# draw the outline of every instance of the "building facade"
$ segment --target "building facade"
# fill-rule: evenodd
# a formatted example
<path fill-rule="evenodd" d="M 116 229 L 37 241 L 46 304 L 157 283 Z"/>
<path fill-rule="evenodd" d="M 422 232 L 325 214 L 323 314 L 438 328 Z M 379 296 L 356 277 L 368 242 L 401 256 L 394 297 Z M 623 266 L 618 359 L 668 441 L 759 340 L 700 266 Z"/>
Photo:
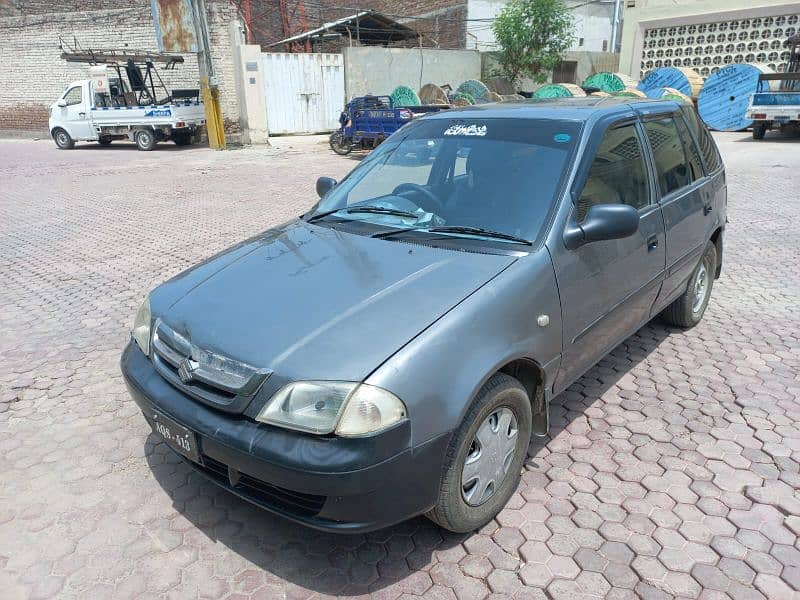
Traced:
<path fill-rule="evenodd" d="M 730 63 L 760 63 L 778 72 L 785 68 L 788 51 L 783 44 L 787 38 L 800 30 L 800 3 L 775 0 L 625 0 L 625 20 L 623 29 L 620 62 L 620 70 L 638 79 L 654 68 L 665 67 L 690 67 L 705 77 Z"/>
<path fill-rule="evenodd" d="M 570 51 L 601 52 L 614 52 L 615 43 L 614 18 L 616 10 L 622 15 L 622 1 L 612 0 L 566 0 L 566 3 L 574 18 L 574 42 Z M 507 0 L 468 0 L 467 35 L 467 48 L 476 48 L 483 51 L 498 50 L 492 30 L 491 23 L 507 3 Z"/>

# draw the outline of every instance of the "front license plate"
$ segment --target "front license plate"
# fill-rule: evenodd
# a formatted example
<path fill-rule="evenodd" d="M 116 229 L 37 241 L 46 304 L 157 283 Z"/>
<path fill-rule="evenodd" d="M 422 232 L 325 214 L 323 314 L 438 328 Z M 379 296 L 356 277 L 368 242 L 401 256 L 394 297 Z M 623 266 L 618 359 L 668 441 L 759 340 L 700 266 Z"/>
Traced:
<path fill-rule="evenodd" d="M 200 462 L 199 453 L 196 435 L 192 431 L 160 413 L 153 410 L 148 416 L 153 431 L 157 434 L 171 447 L 179 453 L 188 458 L 196 462 Z"/>

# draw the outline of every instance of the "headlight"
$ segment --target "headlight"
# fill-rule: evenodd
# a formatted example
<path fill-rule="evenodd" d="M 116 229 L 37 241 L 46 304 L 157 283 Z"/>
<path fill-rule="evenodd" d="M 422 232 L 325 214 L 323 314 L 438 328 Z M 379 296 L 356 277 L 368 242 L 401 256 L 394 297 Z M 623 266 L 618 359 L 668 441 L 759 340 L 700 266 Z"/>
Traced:
<path fill-rule="evenodd" d="M 286 385 L 275 394 L 255 419 L 270 424 L 316 434 L 328 434 L 335 431 L 337 435 L 348 437 L 372 434 L 387 428 L 406 417 L 406 411 L 402 401 L 388 391 L 370 385 L 347 382 L 301 381 Z"/>
<path fill-rule="evenodd" d="M 145 355 L 149 357 L 151 326 L 151 316 L 149 298 L 149 294 L 141 305 L 136 315 L 133 326 L 132 335 L 137 344 Z"/>

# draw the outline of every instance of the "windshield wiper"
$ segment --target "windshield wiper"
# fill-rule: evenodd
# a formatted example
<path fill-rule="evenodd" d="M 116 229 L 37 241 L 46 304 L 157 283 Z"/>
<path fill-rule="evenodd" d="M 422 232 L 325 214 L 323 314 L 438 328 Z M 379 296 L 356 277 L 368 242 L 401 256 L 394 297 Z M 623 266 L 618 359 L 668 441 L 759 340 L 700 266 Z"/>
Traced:
<path fill-rule="evenodd" d="M 384 238 L 411 231 L 415 231 L 439 233 L 458 233 L 505 240 L 527 245 L 532 245 L 532 242 L 526 239 L 506 233 L 494 231 L 476 227 L 464 226 L 435 226 L 433 227 L 412 227 L 377 233 L 371 236 L 377 238 Z"/>
<path fill-rule="evenodd" d="M 307 222 L 312 222 L 319 219 L 334 213 L 343 212 L 347 214 L 362 213 L 383 214 L 418 219 L 419 215 L 415 213 L 398 209 L 394 209 L 386 207 L 372 206 L 356 206 L 348 208 L 341 208 L 320 213 L 307 218 Z"/>
<path fill-rule="evenodd" d="M 371 206 L 356 206 L 356 207 L 345 209 L 346 214 L 361 213 L 367 213 L 384 214 L 404 217 L 418 219 L 419 215 L 415 213 L 398 209 L 394 209 L 385 207 Z"/>
<path fill-rule="evenodd" d="M 527 245 L 532 245 L 531 241 L 514 235 L 477 227 L 463 226 L 438 226 L 436 227 L 428 228 L 427 231 L 439 233 L 460 233 L 479 236 L 506 240 Z"/>
<path fill-rule="evenodd" d="M 313 222 L 320 219 L 335 213 L 340 212 L 345 209 L 339 208 L 338 209 L 330 210 L 315 214 L 310 216 L 311 217 L 306 218 L 306 222 Z"/>

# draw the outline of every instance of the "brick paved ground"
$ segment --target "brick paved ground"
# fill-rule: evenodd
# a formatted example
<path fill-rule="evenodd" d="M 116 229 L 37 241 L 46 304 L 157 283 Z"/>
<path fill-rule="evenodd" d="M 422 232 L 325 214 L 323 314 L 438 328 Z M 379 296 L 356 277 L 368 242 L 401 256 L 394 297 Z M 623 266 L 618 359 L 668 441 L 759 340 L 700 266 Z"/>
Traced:
<path fill-rule="evenodd" d="M 719 136 L 728 167 L 730 215 L 724 270 L 702 325 L 683 333 L 654 322 L 624 343 L 554 402 L 555 426 L 549 439 L 532 442 L 522 486 L 496 521 L 474 535 L 447 535 L 422 518 L 367 536 L 322 535 L 266 514 L 201 480 L 158 443 L 126 394 L 117 365 L 139 299 L 154 284 L 240 239 L 302 212 L 314 200 L 313 181 L 319 174 L 341 175 L 355 164 L 303 139 L 299 148 L 221 153 L 170 148 L 147 154 L 119 146 L 58 151 L 48 142 L 0 141 L 0 595 L 4 597 L 118 598 L 153 597 L 301 598 L 374 593 L 377 598 L 525 598 L 632 597 L 789 598 L 800 588 L 800 368 L 800 237 L 797 232 L 800 153 L 797 142 L 751 142 L 745 133 Z"/>

